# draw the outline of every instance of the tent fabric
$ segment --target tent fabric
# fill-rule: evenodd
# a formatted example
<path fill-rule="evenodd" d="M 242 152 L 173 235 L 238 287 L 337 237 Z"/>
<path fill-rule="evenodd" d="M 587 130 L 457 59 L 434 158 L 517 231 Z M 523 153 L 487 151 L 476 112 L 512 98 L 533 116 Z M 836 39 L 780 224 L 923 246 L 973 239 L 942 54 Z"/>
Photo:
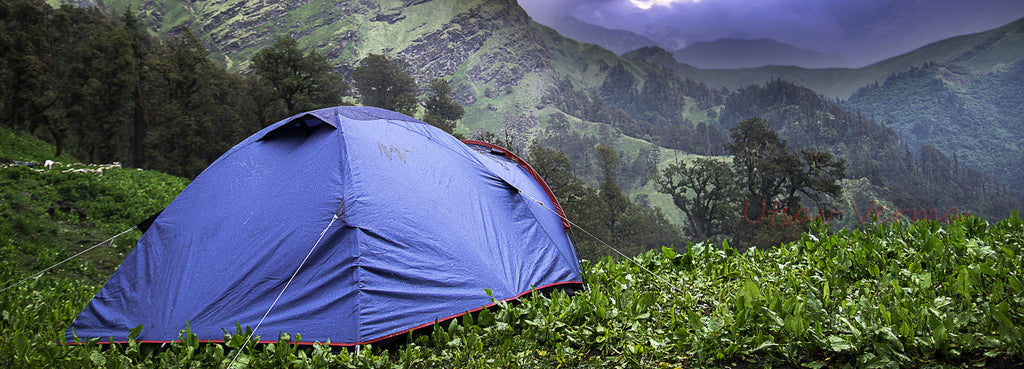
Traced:
<path fill-rule="evenodd" d="M 484 289 L 491 289 L 494 300 L 512 300 L 535 289 L 559 287 L 573 289 L 583 285 L 578 260 L 549 189 L 525 163 L 478 144 L 465 144 L 434 127 L 401 114 L 370 107 L 335 107 L 296 115 L 261 130 L 229 150 L 203 172 L 159 214 L 120 267 L 67 330 L 66 337 L 126 340 L 130 329 L 143 324 L 138 342 L 175 342 L 186 325 L 201 340 L 223 341 L 225 330 L 233 332 L 236 325 L 255 327 L 308 253 L 309 258 L 259 329 L 263 337 L 285 332 L 302 334 L 303 341 L 350 345 L 375 342 L 494 304 Z"/>
<path fill-rule="evenodd" d="M 530 192 L 535 194 L 542 190 L 549 201 L 550 207 L 545 206 L 543 200 L 536 200 L 549 211 L 552 211 L 559 216 L 559 219 L 567 231 L 571 227 L 568 219 L 553 193 L 537 172 L 527 163 L 512 152 L 506 149 L 490 143 L 476 140 L 465 140 L 464 143 L 481 152 L 487 153 L 499 158 L 504 157 L 504 160 L 499 160 L 499 163 L 504 162 L 504 164 L 500 164 L 503 170 L 493 167 L 494 172 L 500 174 L 505 173 L 522 171 L 529 176 L 526 176 L 520 173 L 515 173 L 518 175 L 501 176 L 510 183 L 514 183 L 514 187 L 521 188 L 528 187 L 534 190 Z M 518 165 L 518 170 L 510 168 Z"/>

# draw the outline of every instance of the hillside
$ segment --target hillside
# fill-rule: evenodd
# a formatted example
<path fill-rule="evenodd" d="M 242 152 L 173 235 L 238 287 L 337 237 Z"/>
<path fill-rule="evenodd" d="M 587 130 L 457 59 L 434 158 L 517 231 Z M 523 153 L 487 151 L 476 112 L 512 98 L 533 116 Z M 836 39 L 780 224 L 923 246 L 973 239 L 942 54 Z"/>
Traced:
<path fill-rule="evenodd" d="M 594 188 L 605 178 L 608 165 L 617 167 L 616 183 L 632 200 L 673 213 L 674 205 L 649 185 L 649 172 L 677 158 L 698 155 L 726 155 L 721 145 L 729 141 L 727 129 L 741 120 L 760 114 L 777 114 L 774 110 L 736 110 L 729 107 L 729 100 L 741 101 L 744 87 L 732 92 L 684 77 L 655 63 L 620 57 L 600 47 L 572 40 L 534 22 L 513 1 L 403 1 L 330 3 L 316 0 L 303 3 L 279 2 L 264 7 L 250 1 L 179 4 L 131 0 L 140 17 L 125 19 L 165 38 L 159 43 L 168 49 L 150 64 L 134 70 L 146 85 L 133 84 L 134 78 L 113 78 L 107 89 L 121 93 L 117 96 L 83 88 L 82 96 L 108 98 L 88 107 L 117 114 L 118 125 L 106 124 L 102 114 L 72 133 L 93 136 L 78 152 L 116 159 L 142 151 L 132 163 L 177 167 L 173 173 L 193 175 L 255 126 L 270 124 L 256 99 L 234 91 L 247 91 L 252 82 L 201 62 L 189 66 L 188 61 L 206 61 L 207 50 L 229 70 L 247 72 L 248 59 L 278 34 L 296 37 L 300 47 L 319 50 L 349 82 L 354 65 L 369 53 L 383 53 L 408 62 L 408 70 L 421 85 L 435 77 L 449 78 L 456 100 L 467 108 L 456 130 L 469 137 L 490 137 L 523 154 L 535 141 L 566 154 L 572 173 Z M 813 97 L 812 111 L 801 111 L 806 117 L 855 116 L 821 101 L 815 92 L 800 92 L 795 100 L 786 94 L 765 94 L 759 104 L 778 111 L 799 110 L 806 97 Z M 886 162 L 906 162 L 905 150 L 898 150 L 899 139 L 887 139 L 881 151 L 898 157 L 825 147 L 863 169 Z M 67 111 L 52 111 L 28 127 L 39 137 L 59 137 L 67 114 L 82 112 L 77 95 L 67 97 Z M 914 162 L 904 169 L 866 176 L 876 186 L 921 180 Z M 95 86 L 84 82 L 96 74 L 80 73 L 82 84 L 65 78 L 62 68 L 50 68 L 57 73 L 47 73 L 53 92 Z M 952 190 L 939 186 L 925 193 L 894 191 L 886 193 L 887 201 L 916 207 L 916 199 Z M 135 68 L 127 55 L 103 52 L 115 65 L 99 59 L 95 64 L 110 69 L 100 76 L 115 75 L 118 69 Z M 807 142 L 818 136 L 804 129 L 780 129 L 788 140 Z M 147 112 L 159 111 L 159 130 L 145 132 Z M 598 145 L 610 147 L 618 160 L 601 162 L 597 154 Z M 813 119 L 814 124 L 826 126 L 825 132 L 841 131 L 834 119 Z M 804 123 L 782 114 L 769 117 L 782 126 Z M 76 54 L 58 54 L 69 47 L 57 47 L 52 51 L 74 63 Z M 99 36 L 84 39 L 106 48 L 108 40 Z M 204 43 L 198 44 L 180 26 L 188 26 Z M 111 23 L 105 27 L 123 31 L 131 28 Z M 36 98 L 34 105 L 44 109 L 44 102 Z M 109 3 L 108 10 L 128 3 Z M 126 126 L 135 136 L 121 134 Z M 73 38 L 66 45 L 82 44 Z M 105 135 L 118 142 L 103 142 Z M 636 53 L 658 51 L 647 48 Z M 672 56 L 662 51 L 659 58 Z M 358 95 L 347 101 L 359 102 Z"/>
<path fill-rule="evenodd" d="M 1024 155 L 1024 150 L 1019 143 L 1024 141 L 1020 126 L 1024 119 L 1024 54 L 1024 20 L 988 33 L 985 41 L 945 62 L 925 64 L 891 76 L 880 83 L 874 83 L 860 89 L 842 104 L 847 108 L 871 116 L 900 133 L 915 150 L 923 145 L 933 146 L 950 156 L 948 166 L 969 166 L 1008 185 L 1016 193 L 1024 192 L 1024 169 L 1019 165 Z M 951 176 L 960 175 L 954 171 Z"/>
<path fill-rule="evenodd" d="M 409 62 L 409 71 L 420 86 L 437 77 L 449 78 L 457 101 L 466 106 L 466 115 L 460 123 L 460 132 L 472 134 L 485 129 L 497 133 L 535 128 L 544 121 L 538 116 L 545 105 L 542 99 L 545 95 L 568 92 L 559 87 L 567 79 L 573 88 L 591 94 L 601 87 L 613 66 L 623 64 L 635 80 L 622 88 L 643 90 L 643 81 L 662 79 L 670 86 L 685 84 L 682 79 L 665 74 L 651 65 L 625 60 L 602 48 L 563 37 L 552 29 L 533 22 L 514 1 L 460 1 L 446 0 L 424 1 L 357 1 L 341 3 L 323 0 L 315 0 L 301 3 L 277 2 L 270 6 L 257 6 L 253 0 L 231 0 L 221 3 L 186 3 L 180 6 L 148 0 L 122 0 L 102 3 L 108 11 L 129 7 L 140 10 L 139 20 L 154 35 L 180 33 L 177 27 L 188 26 L 230 71 L 248 72 L 249 59 L 258 50 L 269 45 L 274 35 L 288 35 L 297 39 L 300 48 L 317 50 L 329 59 L 335 70 L 348 78 L 360 59 L 371 53 L 386 54 Z"/>
<path fill-rule="evenodd" d="M 288 35 L 298 40 L 299 48 L 317 50 L 328 58 L 336 71 L 348 77 L 359 60 L 372 53 L 401 58 L 409 62 L 411 74 L 421 86 L 436 77 L 451 77 L 451 84 L 458 101 L 468 107 L 462 130 L 469 132 L 483 128 L 498 132 L 513 112 L 529 117 L 531 108 L 552 84 L 551 50 L 544 45 L 542 34 L 551 31 L 532 22 L 526 14 L 513 0 L 493 1 L 411 1 L 407 0 L 338 2 L 326 0 L 266 3 L 252 0 L 231 0 L 215 3 L 167 3 L 148 0 L 120 0 L 102 3 L 106 9 L 138 8 L 140 21 L 155 35 L 178 33 L 177 27 L 187 27 L 200 37 L 211 51 L 230 71 L 249 72 L 248 62 L 254 53 L 270 44 L 276 35 Z"/>
<path fill-rule="evenodd" d="M 119 163 L 103 164 L 84 164 L 68 156 L 53 157 L 54 147 L 34 137 L 0 128 L 0 238 L 0 245 L 6 264 L 3 274 L 6 278 L 38 271 L 133 226 L 161 210 L 188 184 L 187 180 L 157 172 L 123 168 Z M 134 245 L 140 233 L 132 232 L 122 237 L 113 245 L 96 249 L 83 257 L 63 266 L 51 274 L 76 277 L 96 285 L 103 283 Z M 55 159 L 52 166 L 44 166 L 44 160 Z"/>
<path fill-rule="evenodd" d="M 359 1 L 340 3 L 318 0 L 301 3 L 281 2 L 263 8 L 252 1 L 234 0 L 216 4 L 192 3 L 181 9 L 160 2 L 133 0 L 103 3 L 109 10 L 129 6 L 140 11 L 139 20 L 154 34 L 176 33 L 175 27 L 186 26 L 195 31 L 211 51 L 230 70 L 246 72 L 250 55 L 271 42 L 271 36 L 285 34 L 297 38 L 299 47 L 318 50 L 330 60 L 335 70 L 348 78 L 358 61 L 370 53 L 381 53 L 408 61 L 409 71 L 420 86 L 437 77 L 449 78 L 456 100 L 465 106 L 466 112 L 457 129 L 471 138 L 487 130 L 499 136 L 516 136 L 522 150 L 557 111 L 583 119 L 573 121 L 574 127 L 589 136 L 598 136 L 598 130 L 604 129 L 604 141 L 617 147 L 620 140 L 630 141 L 614 125 L 607 113 L 600 116 L 585 116 L 564 106 L 550 110 L 548 96 L 565 96 L 575 91 L 582 92 L 589 102 L 601 88 L 618 96 L 608 96 L 611 105 L 625 109 L 633 120 L 647 121 L 656 113 L 670 123 L 683 116 L 682 112 L 708 109 L 708 104 L 697 110 L 679 102 L 687 95 L 706 100 L 707 90 L 646 64 L 623 59 L 600 47 L 567 39 L 551 29 L 533 22 L 514 1 Z M 604 82 L 617 65 L 633 76 L 614 88 Z M 636 152 L 621 146 L 629 155 Z M 682 91 L 684 85 L 695 92 Z M 587 181 L 597 183 L 592 175 Z M 587 167 L 592 163 L 576 163 Z"/>

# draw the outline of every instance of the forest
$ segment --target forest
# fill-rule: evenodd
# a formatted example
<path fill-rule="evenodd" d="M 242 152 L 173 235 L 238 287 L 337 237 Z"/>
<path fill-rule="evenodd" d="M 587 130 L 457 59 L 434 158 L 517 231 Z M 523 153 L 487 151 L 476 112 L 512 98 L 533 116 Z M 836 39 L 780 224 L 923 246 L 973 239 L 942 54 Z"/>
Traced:
<path fill-rule="evenodd" d="M 1020 99 L 1024 92 L 1021 82 L 1024 78 L 1024 62 L 1006 63 L 998 70 L 986 73 L 976 72 L 965 66 L 929 63 L 890 76 L 881 84 L 876 83 L 863 87 L 841 105 L 849 109 L 855 109 L 886 123 L 901 132 L 914 133 L 908 137 L 915 137 L 914 146 L 926 146 L 946 152 L 945 165 L 960 166 L 959 170 L 945 171 L 941 175 L 950 174 L 946 181 L 963 181 L 965 176 L 974 182 L 970 187 L 994 190 L 993 185 L 1006 186 L 1009 191 L 1019 194 L 1024 188 L 1016 178 L 1021 178 L 1023 168 L 1018 165 L 1020 157 L 1016 143 L 1024 139 L 1019 129 L 1019 122 L 1024 121 L 1024 111 Z M 885 105 L 896 107 L 884 113 L 880 108 Z M 988 177 L 998 180 L 1001 184 L 992 183 Z M 966 53 L 961 59 L 968 59 L 972 53 Z M 917 91 L 916 95 L 900 91 Z M 968 134 L 970 130 L 985 134 Z"/>

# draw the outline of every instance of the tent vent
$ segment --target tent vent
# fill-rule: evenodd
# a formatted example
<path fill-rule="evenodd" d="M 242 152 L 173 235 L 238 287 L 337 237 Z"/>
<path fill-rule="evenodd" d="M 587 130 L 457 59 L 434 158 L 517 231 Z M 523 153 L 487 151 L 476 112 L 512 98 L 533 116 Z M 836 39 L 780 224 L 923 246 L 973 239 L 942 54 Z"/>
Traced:
<path fill-rule="evenodd" d="M 318 118 L 307 114 L 307 115 L 297 118 L 266 133 L 259 141 L 268 141 L 280 138 L 289 137 L 293 137 L 301 135 L 305 137 L 309 137 L 318 129 L 324 126 L 330 126 Z"/>

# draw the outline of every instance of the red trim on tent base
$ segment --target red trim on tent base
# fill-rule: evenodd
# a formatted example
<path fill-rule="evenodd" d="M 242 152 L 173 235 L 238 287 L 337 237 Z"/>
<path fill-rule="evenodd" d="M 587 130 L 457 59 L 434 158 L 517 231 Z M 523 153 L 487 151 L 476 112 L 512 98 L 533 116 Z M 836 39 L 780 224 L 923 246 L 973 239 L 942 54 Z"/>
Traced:
<path fill-rule="evenodd" d="M 491 303 L 465 312 L 427 323 L 405 330 L 367 341 L 352 343 L 331 343 L 329 344 L 321 342 L 295 342 L 295 344 L 307 346 L 320 345 L 324 345 L 334 347 L 349 347 L 365 345 L 379 342 L 407 334 L 412 331 L 432 326 L 436 323 L 446 322 L 464 315 L 475 313 L 484 309 L 491 308 L 497 306 L 498 302 Z M 500 301 L 501 302 L 511 302 L 531 293 L 552 289 L 556 287 L 570 285 L 583 285 L 583 281 L 567 281 L 563 282 L 557 282 L 527 291 L 521 293 L 513 297 Z M 169 340 L 165 341 L 153 340 L 140 340 L 135 342 L 139 343 L 158 344 L 165 344 L 179 342 L 181 340 Z M 201 343 L 225 343 L 225 340 L 200 340 Z M 263 344 L 277 343 L 277 340 L 261 340 L 256 343 Z M 99 342 L 96 344 L 108 344 L 113 343 L 122 344 L 126 344 L 128 341 L 116 341 L 112 342 Z M 82 342 L 66 342 L 66 344 L 72 346 L 82 344 Z M 300 332 L 289 332 L 294 333 L 302 334 Z"/>

